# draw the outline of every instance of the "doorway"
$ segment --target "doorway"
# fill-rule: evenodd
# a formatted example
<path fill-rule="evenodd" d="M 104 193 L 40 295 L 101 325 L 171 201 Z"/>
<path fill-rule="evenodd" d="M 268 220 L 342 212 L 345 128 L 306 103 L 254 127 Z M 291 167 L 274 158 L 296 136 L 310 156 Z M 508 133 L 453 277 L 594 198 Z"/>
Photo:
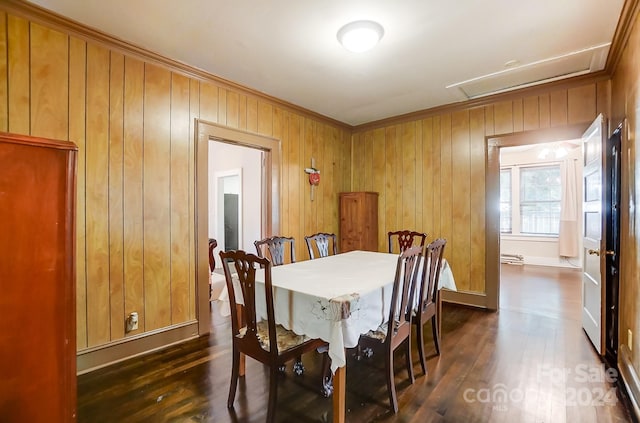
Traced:
<path fill-rule="evenodd" d="M 243 194 L 243 209 L 247 210 L 249 197 L 259 199 L 259 228 L 260 238 L 279 231 L 280 208 L 279 204 L 281 151 L 279 140 L 203 121 L 197 119 L 196 126 L 197 142 L 196 146 L 195 179 L 195 256 L 196 260 L 195 279 L 197 302 L 198 334 L 202 335 L 211 332 L 211 316 L 209 304 L 209 270 L 208 247 L 209 231 L 213 224 L 210 220 L 210 198 L 213 184 L 209 172 L 209 154 L 220 153 L 219 146 L 212 145 L 214 141 L 230 146 L 249 148 L 261 155 L 261 162 L 258 168 L 262 182 L 255 187 L 256 191 L 251 195 Z M 247 223 L 245 218 L 242 225 L 243 238 L 247 237 Z M 244 246 L 246 242 L 239 236 L 239 245 Z M 247 172 L 243 172 L 243 180 L 247 180 Z"/>
<path fill-rule="evenodd" d="M 582 203 L 581 198 L 582 164 L 581 139 L 513 146 L 500 147 L 500 263 L 518 266 L 525 265 L 576 268 L 581 268 L 581 237 L 579 232 Z"/>

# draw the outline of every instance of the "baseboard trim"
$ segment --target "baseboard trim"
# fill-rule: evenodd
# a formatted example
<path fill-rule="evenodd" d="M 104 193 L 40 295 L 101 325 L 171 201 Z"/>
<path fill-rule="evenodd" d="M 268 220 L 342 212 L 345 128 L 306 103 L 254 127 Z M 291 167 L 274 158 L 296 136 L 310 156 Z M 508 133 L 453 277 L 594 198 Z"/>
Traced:
<path fill-rule="evenodd" d="M 176 325 L 153 332 L 142 334 L 138 336 L 124 339 L 113 343 L 101 346 L 97 348 L 79 351 L 77 355 L 77 373 L 78 375 L 90 372 L 106 366 L 154 351 L 159 350 L 198 337 L 198 325 L 197 321 L 191 321 L 180 325 Z"/>
<path fill-rule="evenodd" d="M 640 421 L 640 380 L 631 360 L 631 352 L 626 345 L 620 345 L 618 352 L 618 367 L 622 381 L 627 392 L 627 396 L 631 405 L 631 410 L 635 417 L 635 421 Z"/>
<path fill-rule="evenodd" d="M 440 292 L 441 300 L 445 302 L 457 304 L 474 307 L 478 308 L 487 309 L 487 298 L 485 293 L 481 293 L 454 291 L 446 289 L 442 289 Z"/>

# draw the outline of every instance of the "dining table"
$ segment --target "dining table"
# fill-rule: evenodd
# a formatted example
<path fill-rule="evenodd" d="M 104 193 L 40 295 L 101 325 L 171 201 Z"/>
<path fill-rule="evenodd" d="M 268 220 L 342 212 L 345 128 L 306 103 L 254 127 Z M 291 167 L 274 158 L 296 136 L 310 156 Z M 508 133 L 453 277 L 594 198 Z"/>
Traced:
<path fill-rule="evenodd" d="M 333 422 L 344 422 L 346 415 L 346 349 L 356 347 L 361 334 L 377 328 L 388 318 L 392 288 L 395 276 L 398 254 L 384 253 L 358 250 L 311 260 L 271 267 L 275 317 L 276 322 L 298 334 L 313 338 L 319 338 L 327 342 L 333 377 Z M 456 290 L 453 274 L 447 262 L 443 259 L 438 289 Z M 223 304 L 220 309 L 229 313 L 226 286 L 219 299 Z M 266 318 L 266 310 L 256 306 L 257 318 Z M 256 272 L 256 282 L 264 282 L 264 272 Z"/>

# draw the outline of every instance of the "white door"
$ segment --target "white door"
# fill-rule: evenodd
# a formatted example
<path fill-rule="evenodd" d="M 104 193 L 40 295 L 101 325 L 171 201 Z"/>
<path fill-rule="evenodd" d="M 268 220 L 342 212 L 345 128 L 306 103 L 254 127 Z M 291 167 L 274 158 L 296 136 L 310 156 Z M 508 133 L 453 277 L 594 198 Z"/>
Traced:
<path fill-rule="evenodd" d="M 603 115 L 599 115 L 583 135 L 583 156 L 584 160 L 583 185 L 583 244 L 584 250 L 582 290 L 582 326 L 598 353 L 602 354 L 604 348 L 603 323 L 603 308 L 605 292 L 604 283 L 606 279 L 604 274 L 605 244 L 606 237 L 605 230 L 605 220 L 603 187 L 606 187 L 604 173 L 604 148 L 606 141 L 606 134 Z"/>

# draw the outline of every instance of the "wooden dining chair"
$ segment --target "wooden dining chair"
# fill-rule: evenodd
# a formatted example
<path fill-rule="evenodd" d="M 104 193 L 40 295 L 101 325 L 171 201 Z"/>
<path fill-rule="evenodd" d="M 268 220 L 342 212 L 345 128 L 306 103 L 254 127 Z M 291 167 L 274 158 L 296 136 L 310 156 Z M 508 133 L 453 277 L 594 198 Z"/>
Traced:
<path fill-rule="evenodd" d="M 395 350 L 401 345 L 406 344 L 406 365 L 411 384 L 415 381 L 411 360 L 411 312 L 416 286 L 416 268 L 422 253 L 422 248 L 418 246 L 407 248 L 398 258 L 393 286 L 388 319 L 378 328 L 360 336 L 358 347 L 384 351 L 387 386 L 390 404 L 394 414 L 398 411 L 397 397 L 395 388 L 393 359 Z"/>
<path fill-rule="evenodd" d="M 313 259 L 322 257 L 326 257 L 330 255 L 336 255 L 338 252 L 336 235 L 332 233 L 317 233 L 313 235 L 304 237 L 309 254 L 310 259 Z"/>
<path fill-rule="evenodd" d="M 269 252 L 269 257 L 273 266 L 278 266 L 285 263 L 286 251 L 288 245 L 289 253 L 289 259 L 291 263 L 295 263 L 295 239 L 291 237 L 274 236 L 259 240 L 254 242 L 258 257 L 266 258 L 265 250 Z"/>
<path fill-rule="evenodd" d="M 270 377 L 267 422 L 274 422 L 277 394 L 278 369 L 287 362 L 307 352 L 326 347 L 327 343 L 319 339 L 311 339 L 288 330 L 275 322 L 271 269 L 272 265 L 269 259 L 239 250 L 238 251 L 220 252 L 230 301 L 232 334 L 232 372 L 227 407 L 233 408 L 239 375 L 244 376 L 244 369 L 241 369 L 240 353 L 244 354 L 270 367 Z M 267 319 L 259 320 L 256 311 L 256 293 L 257 289 L 264 289 Z M 264 284 L 256 284 L 256 272 L 264 270 Z M 237 307 L 240 302 L 245 306 L 240 309 Z M 235 274 L 231 269 L 232 265 L 235 269 Z M 236 280 L 234 284 L 232 273 Z"/>
<path fill-rule="evenodd" d="M 289 257 L 290 263 L 295 263 L 295 240 L 293 237 L 273 236 L 260 240 L 254 242 L 258 257 L 266 257 L 265 252 L 268 252 L 272 265 L 277 266 L 285 264 L 286 250 L 289 249 Z M 301 375 L 304 373 L 305 369 L 299 356 L 295 361 L 293 367 L 294 374 Z M 280 369 L 283 373 L 285 369 L 283 365 Z"/>
<path fill-rule="evenodd" d="M 394 250 L 394 246 L 398 245 L 400 254 L 408 248 L 413 246 L 417 239 L 421 240 L 420 241 L 420 246 L 424 247 L 427 238 L 427 234 L 414 231 L 406 230 L 402 230 L 398 231 L 392 231 L 388 232 L 388 252 L 393 254 Z"/>
<path fill-rule="evenodd" d="M 425 324 L 429 321 L 431 322 L 434 343 L 437 355 L 440 355 L 440 346 L 439 333 L 440 317 L 438 303 L 438 298 L 439 294 L 438 287 L 444 249 L 446 244 L 446 239 L 439 238 L 427 245 L 424 260 L 423 270 L 419 276 L 419 285 L 417 293 L 418 305 L 413 314 L 413 322 L 416 326 L 416 340 L 422 369 L 424 374 L 427 375 L 426 358 L 424 348 L 423 329 Z"/>

